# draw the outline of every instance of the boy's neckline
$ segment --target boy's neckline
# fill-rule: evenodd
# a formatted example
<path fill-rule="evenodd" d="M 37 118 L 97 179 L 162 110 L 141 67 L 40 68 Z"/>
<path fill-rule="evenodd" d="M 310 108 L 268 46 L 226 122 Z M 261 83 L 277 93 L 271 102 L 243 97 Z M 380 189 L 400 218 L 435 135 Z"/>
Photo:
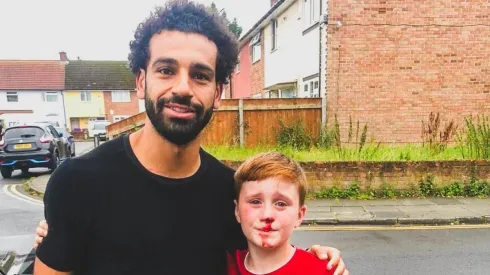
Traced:
<path fill-rule="evenodd" d="M 292 260 L 294 256 L 297 252 L 297 248 L 293 245 L 289 245 L 294 249 L 294 251 L 288 259 L 282 265 L 275 269 L 266 273 L 258 273 L 252 272 L 248 266 L 247 265 L 247 260 L 251 251 L 247 250 L 247 252 L 244 258 L 243 265 L 246 271 L 252 274 L 259 275 L 271 274 L 272 273 L 277 271 L 285 266 Z"/>

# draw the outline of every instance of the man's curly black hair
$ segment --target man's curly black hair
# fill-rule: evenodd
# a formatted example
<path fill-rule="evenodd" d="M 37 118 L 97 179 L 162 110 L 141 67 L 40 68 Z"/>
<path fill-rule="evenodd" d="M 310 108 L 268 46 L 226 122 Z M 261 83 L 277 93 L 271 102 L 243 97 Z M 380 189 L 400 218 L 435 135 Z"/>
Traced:
<path fill-rule="evenodd" d="M 150 58 L 149 43 L 153 35 L 157 34 L 165 30 L 171 30 L 189 33 L 199 34 L 205 36 L 217 46 L 218 54 L 216 62 L 216 82 L 226 84 L 234 69 L 237 63 L 238 53 L 237 39 L 220 20 L 219 16 L 208 11 L 203 5 L 194 3 L 184 0 L 168 1 L 164 7 L 157 7 L 145 21 L 139 25 L 135 33 L 134 40 L 130 42 L 130 47 L 129 62 L 132 72 L 137 76 L 141 69 L 146 70 Z"/>

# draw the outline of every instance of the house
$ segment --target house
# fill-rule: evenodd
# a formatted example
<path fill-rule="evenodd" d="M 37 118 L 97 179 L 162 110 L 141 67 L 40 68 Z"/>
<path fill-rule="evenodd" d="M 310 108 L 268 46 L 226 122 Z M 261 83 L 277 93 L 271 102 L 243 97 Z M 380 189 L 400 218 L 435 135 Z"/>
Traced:
<path fill-rule="evenodd" d="M 347 136 L 350 115 L 353 121 L 359 120 L 361 124 L 368 123 L 369 131 L 377 141 L 399 143 L 421 143 L 422 121 L 428 122 L 430 112 L 441 113 L 441 129 L 453 119 L 460 129 L 465 128 L 464 117 L 490 114 L 490 7 L 487 2 L 450 0 L 442 1 L 404 1 L 348 1 L 328 0 L 327 65 L 326 79 L 327 91 L 327 122 L 332 124 L 335 114 L 338 118 L 343 136 Z"/>
<path fill-rule="evenodd" d="M 321 84 L 325 70 L 325 59 L 324 55 L 326 47 L 324 39 L 325 33 L 322 22 L 322 10 L 323 0 L 272 0 L 270 9 L 239 41 L 240 53 L 240 62 L 233 75 L 233 98 L 240 98 L 250 97 L 255 98 L 283 98 L 306 97 L 317 97 L 324 96 L 325 86 Z"/>
<path fill-rule="evenodd" d="M 50 122 L 62 126 L 66 125 L 63 95 L 65 71 L 64 61 L 52 60 L 0 60 L 0 121 L 5 127 L 9 127 L 34 122 Z"/>
<path fill-rule="evenodd" d="M 87 129 L 89 121 L 102 120 L 108 120 L 112 123 L 136 114 L 144 110 L 144 104 L 143 100 L 138 100 L 135 89 L 135 78 L 125 61 L 93 61 L 75 60 L 69 62 L 66 66 L 65 89 L 65 95 L 66 115 L 69 129 Z"/>

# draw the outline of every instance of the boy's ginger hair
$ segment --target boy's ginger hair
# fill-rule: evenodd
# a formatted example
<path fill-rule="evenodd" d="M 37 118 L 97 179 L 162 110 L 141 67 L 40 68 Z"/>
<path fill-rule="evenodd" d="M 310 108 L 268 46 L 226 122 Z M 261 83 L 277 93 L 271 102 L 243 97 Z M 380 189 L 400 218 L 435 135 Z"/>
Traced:
<path fill-rule="evenodd" d="M 261 153 L 250 158 L 240 165 L 240 166 L 236 171 L 234 177 L 237 196 L 237 201 L 239 196 L 243 183 L 249 181 L 255 181 L 264 180 L 270 178 L 280 178 L 289 181 L 298 187 L 300 207 L 304 205 L 307 184 L 306 175 L 303 169 L 299 164 L 299 163 L 280 153 L 276 152 L 267 152 L 265 153 Z"/>

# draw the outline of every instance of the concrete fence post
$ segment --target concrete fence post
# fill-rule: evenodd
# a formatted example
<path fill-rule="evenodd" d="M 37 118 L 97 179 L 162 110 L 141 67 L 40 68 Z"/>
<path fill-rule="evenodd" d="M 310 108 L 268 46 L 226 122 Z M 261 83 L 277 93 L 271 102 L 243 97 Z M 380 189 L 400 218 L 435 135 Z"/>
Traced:
<path fill-rule="evenodd" d="M 326 97 L 322 97 L 321 100 L 321 127 L 323 127 L 319 130 L 321 130 L 325 129 L 326 124 L 327 112 Z"/>

